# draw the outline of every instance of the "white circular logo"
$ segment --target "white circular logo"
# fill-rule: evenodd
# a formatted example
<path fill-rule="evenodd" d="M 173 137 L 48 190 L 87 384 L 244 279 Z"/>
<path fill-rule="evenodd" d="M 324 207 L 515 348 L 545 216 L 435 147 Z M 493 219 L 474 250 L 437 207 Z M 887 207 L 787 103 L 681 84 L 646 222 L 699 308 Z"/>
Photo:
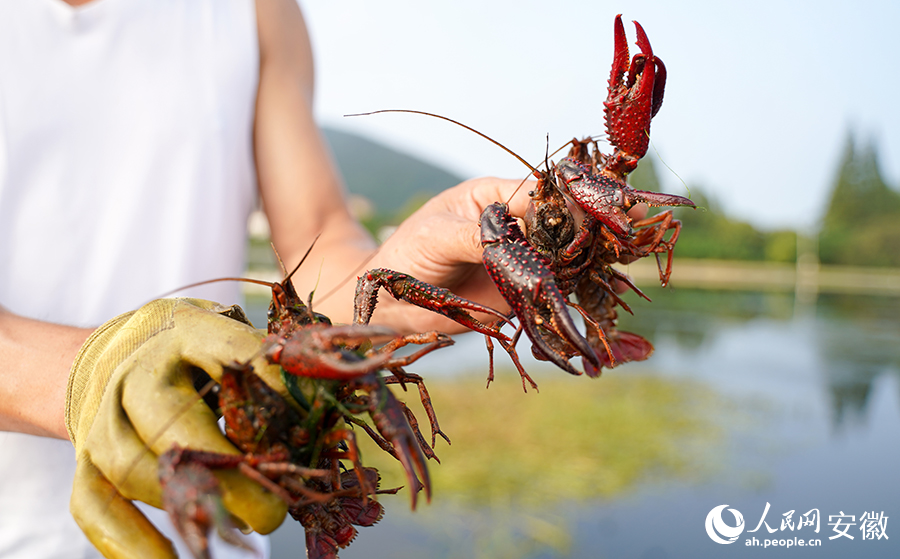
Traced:
<path fill-rule="evenodd" d="M 729 544 L 736 541 L 744 529 L 744 521 L 742 515 L 738 510 L 731 508 L 727 509 L 735 516 L 736 526 L 733 527 L 726 524 L 722 517 L 722 511 L 729 505 L 721 505 L 712 509 L 709 513 L 706 519 L 705 526 L 707 533 L 712 540 L 720 544 Z"/>

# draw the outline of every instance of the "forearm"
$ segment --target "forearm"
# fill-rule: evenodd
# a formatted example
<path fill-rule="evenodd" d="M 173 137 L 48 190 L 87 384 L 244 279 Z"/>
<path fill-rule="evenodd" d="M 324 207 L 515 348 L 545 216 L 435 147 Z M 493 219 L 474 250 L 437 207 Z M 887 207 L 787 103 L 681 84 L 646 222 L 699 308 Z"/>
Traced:
<path fill-rule="evenodd" d="M 352 319 L 352 305 L 355 277 L 344 281 L 375 252 L 376 244 L 370 235 L 349 213 L 341 180 L 309 109 L 303 102 L 296 83 L 278 83 L 276 78 L 261 83 L 256 130 L 256 145 L 259 179 L 264 209 L 269 219 L 273 243 L 289 272 L 312 246 L 312 251 L 291 280 L 304 300 L 313 289 L 319 298 L 314 301 L 315 309 L 338 322 L 349 323 Z M 280 107 L 283 114 L 292 114 L 290 127 L 283 126 L 283 116 L 269 113 L 274 107 Z M 322 297 L 340 285 L 339 291 L 327 297 Z M 294 95 L 286 95 L 284 90 L 294 90 Z"/>
<path fill-rule="evenodd" d="M 51 324 L 15 315 L 0 307 L 0 402 L 0 431 L 10 431 L 64 439 L 68 439 L 64 418 L 66 393 L 69 371 L 75 357 L 92 330 Z"/>
<path fill-rule="evenodd" d="M 395 233 L 378 250 L 359 240 L 358 224 L 345 222 L 338 227 L 326 228 L 313 253 L 301 269 L 313 283 L 321 267 L 322 273 L 314 300 L 315 309 L 326 314 L 335 321 L 348 322 L 352 316 L 355 289 L 358 277 L 373 268 L 387 268 L 411 275 L 424 282 L 450 289 L 454 294 L 505 311 L 506 304 L 493 285 L 482 264 L 479 220 L 482 209 L 493 201 L 506 199 L 521 186 L 521 181 L 485 178 L 468 181 L 432 199 L 399 226 Z M 433 312 L 415 308 L 408 304 L 397 302 L 389 296 L 382 296 L 371 319 L 375 323 L 389 326 L 401 333 L 421 332 L 434 329 L 452 333 L 465 331 L 460 325 Z M 522 215 L 527 205 L 526 187 L 521 195 L 515 198 L 511 207 L 515 215 Z M 308 293 L 307 289 L 299 291 L 302 296 Z"/>
<path fill-rule="evenodd" d="M 338 322 L 352 321 L 352 303 L 356 277 L 344 281 L 374 253 L 377 244 L 349 213 L 341 180 L 328 147 L 313 118 L 313 57 L 302 15 L 294 0 L 257 0 L 261 62 L 254 137 L 259 189 L 271 229 L 272 239 L 286 267 L 291 270 L 307 251 L 315 238 L 319 237 L 306 262 L 291 279 L 304 300 L 315 289 L 314 309 Z M 338 285 L 339 291 L 325 298 Z"/>
<path fill-rule="evenodd" d="M 349 213 L 341 179 L 325 141 L 314 120 L 312 96 L 314 88 L 312 54 L 302 16 L 294 0 L 257 0 L 261 61 L 254 136 L 259 189 L 270 226 L 273 241 L 287 269 L 293 269 L 318 235 L 318 239 L 308 258 L 292 279 L 299 295 L 305 299 L 314 290 L 313 308 L 339 323 L 351 322 L 356 278 L 371 267 L 386 267 L 410 274 L 426 282 L 453 289 L 457 294 L 488 304 L 504 304 L 483 269 L 478 231 L 479 216 L 484 206 L 498 200 L 507 200 L 521 181 L 482 180 L 469 182 L 429 202 L 414 218 L 408 219 L 379 251 L 371 237 Z M 383 297 L 371 321 L 408 333 L 438 328 L 448 331 L 461 331 L 461 327 L 436 315 Z M 516 215 L 523 215 L 524 203 L 511 210 Z M 528 199 L 524 188 L 519 198 Z"/>
<path fill-rule="evenodd" d="M 304 302 L 314 292 L 312 300 L 313 310 L 328 316 L 334 323 L 351 323 L 353 315 L 353 303 L 357 277 L 370 267 L 371 258 L 376 253 L 377 245 L 365 229 L 350 217 L 335 216 L 322 224 L 322 228 L 306 237 L 309 243 L 318 235 L 315 245 L 304 263 L 291 279 Z M 290 261 L 284 262 L 289 271 L 299 262 L 309 248 L 308 244 L 294 251 Z"/>

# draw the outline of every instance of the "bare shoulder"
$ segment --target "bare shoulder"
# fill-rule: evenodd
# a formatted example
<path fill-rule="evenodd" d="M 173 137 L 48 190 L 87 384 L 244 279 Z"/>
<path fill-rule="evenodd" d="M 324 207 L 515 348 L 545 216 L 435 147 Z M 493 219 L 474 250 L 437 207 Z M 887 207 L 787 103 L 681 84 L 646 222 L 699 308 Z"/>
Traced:
<path fill-rule="evenodd" d="M 314 79 L 314 72 L 312 50 L 308 33 L 304 18 L 296 0 L 256 0 L 257 23 L 260 48 L 261 74 L 274 72 L 283 76 L 289 76 L 293 79 L 300 79 L 310 102 L 312 98 Z"/>

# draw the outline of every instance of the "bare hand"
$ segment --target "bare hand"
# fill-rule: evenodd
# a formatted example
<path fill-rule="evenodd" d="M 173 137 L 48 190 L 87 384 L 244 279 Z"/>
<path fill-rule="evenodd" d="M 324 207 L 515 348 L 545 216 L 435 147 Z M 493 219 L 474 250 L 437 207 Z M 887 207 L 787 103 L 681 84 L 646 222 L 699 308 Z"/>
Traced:
<path fill-rule="evenodd" d="M 401 224 L 382 246 L 367 268 L 384 267 L 410 274 L 422 281 L 450 289 L 453 293 L 505 312 L 509 308 L 494 286 L 482 263 L 482 248 L 480 240 L 480 216 L 484 208 L 492 203 L 509 201 L 511 215 L 523 217 L 529 201 L 528 192 L 535 187 L 535 182 L 492 178 L 481 178 L 467 181 L 436 196 Z M 382 296 L 372 322 L 389 324 L 401 330 L 420 331 L 435 329 L 452 333 L 464 331 L 461 326 L 436 314 Z"/>

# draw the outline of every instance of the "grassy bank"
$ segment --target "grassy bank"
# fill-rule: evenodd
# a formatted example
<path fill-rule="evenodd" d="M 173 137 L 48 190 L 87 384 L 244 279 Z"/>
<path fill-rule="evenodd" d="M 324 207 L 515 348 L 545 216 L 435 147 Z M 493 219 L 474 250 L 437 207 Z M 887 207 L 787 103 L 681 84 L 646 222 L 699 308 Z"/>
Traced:
<path fill-rule="evenodd" d="M 559 501 L 614 497 L 634 489 L 639 482 L 699 479 L 713 467 L 708 455 L 722 435 L 712 421 L 712 410 L 721 410 L 721 402 L 712 392 L 693 383 L 640 375 L 608 374 L 599 379 L 553 375 L 538 379 L 541 394 L 523 394 L 515 371 L 498 371 L 497 381 L 486 391 L 483 377 L 467 375 L 454 380 L 440 379 L 428 382 L 442 430 L 453 440 L 450 446 L 439 438 L 436 451 L 442 463 L 429 462 L 435 492 L 442 502 L 453 501 L 477 505 L 508 502 L 527 507 L 538 507 Z M 400 463 L 374 446 L 365 434 L 358 430 L 364 464 L 377 466 L 384 478 L 383 487 L 407 485 Z M 414 388 L 405 394 L 397 388 L 393 391 L 414 409 L 424 433 L 429 438 L 427 421 Z"/>

